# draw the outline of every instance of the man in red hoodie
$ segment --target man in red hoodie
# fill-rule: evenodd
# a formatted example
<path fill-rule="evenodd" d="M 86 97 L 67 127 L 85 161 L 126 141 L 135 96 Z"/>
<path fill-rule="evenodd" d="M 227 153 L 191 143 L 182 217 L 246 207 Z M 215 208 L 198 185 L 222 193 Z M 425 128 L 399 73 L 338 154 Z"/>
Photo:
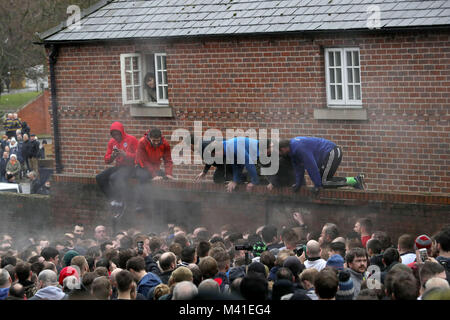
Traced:
<path fill-rule="evenodd" d="M 170 179 L 174 179 L 172 175 L 173 165 L 171 154 L 171 149 L 169 143 L 163 138 L 160 129 L 152 129 L 140 139 L 138 144 L 135 163 L 136 163 L 137 169 L 136 173 L 138 180 L 142 183 L 144 183 L 150 179 L 155 180 L 160 180 L 165 178 Z M 161 163 L 163 159 L 165 172 L 160 169 Z"/>
<path fill-rule="evenodd" d="M 108 198 L 110 200 L 113 207 L 123 207 L 123 199 L 125 196 L 125 190 L 127 190 L 127 182 L 128 177 L 132 176 L 134 172 L 134 166 L 138 140 L 133 136 L 126 133 L 121 122 L 114 122 L 110 128 L 111 139 L 109 141 L 107 147 L 107 151 L 104 158 L 106 164 L 112 164 L 115 160 L 115 166 L 105 170 L 96 176 L 97 183 L 102 191 Z"/>

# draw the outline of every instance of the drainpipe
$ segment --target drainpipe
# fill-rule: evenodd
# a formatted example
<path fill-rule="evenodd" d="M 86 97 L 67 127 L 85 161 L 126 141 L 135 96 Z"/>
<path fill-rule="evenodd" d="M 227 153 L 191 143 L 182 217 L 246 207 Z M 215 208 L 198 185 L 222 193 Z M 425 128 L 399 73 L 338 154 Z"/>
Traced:
<path fill-rule="evenodd" d="M 53 116 L 53 133 L 54 137 L 55 159 L 56 173 L 61 173 L 63 168 L 61 161 L 60 140 L 59 130 L 58 111 L 58 107 L 56 90 L 56 86 L 55 65 L 57 61 L 58 51 L 58 46 L 53 44 L 50 45 L 49 60 L 49 66 L 51 89 L 52 112 Z"/>

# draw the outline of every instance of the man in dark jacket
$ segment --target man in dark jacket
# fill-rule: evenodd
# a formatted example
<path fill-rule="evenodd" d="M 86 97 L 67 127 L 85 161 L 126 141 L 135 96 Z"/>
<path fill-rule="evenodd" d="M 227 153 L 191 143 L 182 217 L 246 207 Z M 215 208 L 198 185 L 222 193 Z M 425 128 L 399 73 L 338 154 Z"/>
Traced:
<path fill-rule="evenodd" d="M 104 158 L 105 164 L 111 164 L 115 161 L 115 166 L 105 170 L 96 176 L 97 183 L 101 190 L 107 197 L 114 208 L 123 208 L 124 204 L 123 201 L 126 195 L 126 191 L 128 187 L 127 179 L 133 175 L 134 163 L 138 141 L 135 137 L 126 133 L 121 122 L 113 122 L 110 128 L 110 134 L 112 138 L 108 141 L 107 150 Z M 123 212 L 119 210 L 118 212 Z"/>
<path fill-rule="evenodd" d="M 0 160 L 0 182 L 7 182 L 6 177 L 6 167 L 9 160 L 9 156 L 8 152 L 3 152 L 3 155 L 1 159 Z"/>
<path fill-rule="evenodd" d="M 226 164 L 226 160 L 224 156 L 221 164 L 214 162 L 210 164 L 206 163 L 202 172 L 195 177 L 195 181 L 199 181 L 199 180 L 204 178 L 209 171 L 212 165 L 215 169 L 213 176 L 213 183 L 222 183 L 231 181 L 233 178 L 232 164 Z M 201 153 L 200 155 L 203 160 L 204 154 L 205 149 L 209 146 L 214 139 L 210 140 L 206 140 L 202 141 L 201 146 Z M 192 138 L 192 147 L 194 147 L 194 141 Z M 212 157 L 214 157 L 214 151 L 212 151 Z"/>
<path fill-rule="evenodd" d="M 321 188 L 334 188 L 348 186 L 352 186 L 357 189 L 364 189 L 363 175 L 359 175 L 355 177 L 333 177 L 342 159 L 342 149 L 334 143 L 325 139 L 313 137 L 296 137 L 289 140 L 282 140 L 279 144 L 280 156 L 290 156 L 295 173 L 295 182 L 294 191 L 298 191 L 305 183 L 304 172 L 307 171 L 314 185 L 316 193 Z"/>

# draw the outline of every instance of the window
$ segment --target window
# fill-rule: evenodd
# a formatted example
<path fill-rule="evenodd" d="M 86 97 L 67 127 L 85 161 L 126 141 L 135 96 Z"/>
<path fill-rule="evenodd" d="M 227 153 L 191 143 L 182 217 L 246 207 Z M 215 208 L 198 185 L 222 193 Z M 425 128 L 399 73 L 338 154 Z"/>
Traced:
<path fill-rule="evenodd" d="M 122 95 L 124 104 L 139 104 L 147 106 L 168 106 L 168 85 L 167 76 L 166 53 L 144 54 L 136 53 L 134 54 L 121 54 Z"/>
<path fill-rule="evenodd" d="M 326 86 L 328 106 L 331 107 L 355 107 L 353 108 L 362 107 L 360 68 L 360 57 L 358 48 L 330 48 L 325 50 L 326 80 Z"/>

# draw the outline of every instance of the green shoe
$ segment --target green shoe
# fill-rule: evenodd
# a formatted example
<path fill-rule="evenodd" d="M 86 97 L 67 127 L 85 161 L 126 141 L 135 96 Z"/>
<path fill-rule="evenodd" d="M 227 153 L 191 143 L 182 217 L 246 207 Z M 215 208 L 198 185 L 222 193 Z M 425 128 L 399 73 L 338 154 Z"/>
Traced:
<path fill-rule="evenodd" d="M 356 186 L 355 184 L 354 187 L 355 189 L 364 190 L 366 189 L 366 186 L 364 180 L 364 174 L 360 174 L 356 176 L 355 179 L 357 182 Z"/>

